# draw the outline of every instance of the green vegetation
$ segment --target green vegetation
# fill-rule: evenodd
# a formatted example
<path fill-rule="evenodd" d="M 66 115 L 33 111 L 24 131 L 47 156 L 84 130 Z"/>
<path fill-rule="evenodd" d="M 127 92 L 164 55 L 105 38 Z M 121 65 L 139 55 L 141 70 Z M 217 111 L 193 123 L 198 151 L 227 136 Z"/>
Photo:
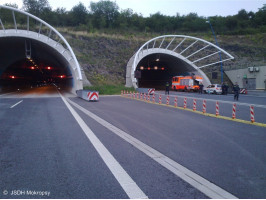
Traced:
<path fill-rule="evenodd" d="M 207 32 L 211 34 L 209 24 L 205 22 L 209 19 L 218 35 L 239 35 L 261 33 L 266 33 L 266 3 L 256 12 L 248 12 L 242 8 L 236 15 L 223 17 L 221 16 L 214 16 L 206 17 L 198 16 L 197 13 L 190 13 L 182 16 L 177 13 L 176 16 L 168 16 L 164 15 L 159 12 L 151 15 L 148 17 L 144 17 L 140 14 L 135 13 L 132 9 L 121 10 L 115 1 L 107 0 L 101 0 L 98 2 L 90 2 L 90 5 L 86 5 L 79 3 L 73 7 L 69 12 L 64 7 L 52 10 L 49 4 L 48 0 L 23 0 L 23 6 L 24 10 L 43 19 L 54 26 L 61 27 L 75 27 L 76 31 L 86 31 L 92 33 L 99 31 L 103 32 L 107 31 L 108 33 L 117 32 L 124 34 L 134 35 L 136 32 L 164 34 L 166 33 L 179 34 L 190 32 L 198 33 Z M 5 22 L 6 20 L 12 22 L 12 16 L 4 12 L 1 12 L 1 19 Z M 18 22 L 26 19 L 22 17 L 17 16 Z M 7 5 L 17 7 L 16 3 Z"/>
<path fill-rule="evenodd" d="M 136 90 L 133 88 L 127 88 L 123 85 L 97 85 L 99 86 L 94 86 L 86 87 L 83 89 L 94 91 L 99 91 L 99 94 L 104 95 L 120 95 L 122 90 L 129 91 L 129 92 L 131 91 L 132 92 Z"/>

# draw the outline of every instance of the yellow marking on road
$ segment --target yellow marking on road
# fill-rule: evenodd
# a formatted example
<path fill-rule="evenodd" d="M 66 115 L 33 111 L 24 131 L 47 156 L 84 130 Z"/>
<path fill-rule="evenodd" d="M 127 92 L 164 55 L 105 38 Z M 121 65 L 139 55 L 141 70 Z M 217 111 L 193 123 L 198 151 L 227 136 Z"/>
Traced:
<path fill-rule="evenodd" d="M 170 107 L 182 110 L 184 110 L 199 114 L 210 117 L 212 117 L 221 119 L 228 120 L 232 121 L 246 124 L 253 125 L 261 127 L 266 127 L 266 124 L 262 123 L 254 122 L 249 121 L 240 119 L 233 119 L 230 117 L 223 116 L 219 115 L 217 116 L 214 114 L 208 113 L 204 113 L 200 111 L 193 111 L 193 109 L 185 108 L 185 109 L 182 107 L 176 107 L 172 105 L 168 105 L 164 104 L 154 103 L 151 101 L 150 102 L 141 100 L 139 99 L 134 99 L 129 97 L 121 96 L 122 97 L 134 100 L 141 101 L 147 103 L 163 106 Z"/>

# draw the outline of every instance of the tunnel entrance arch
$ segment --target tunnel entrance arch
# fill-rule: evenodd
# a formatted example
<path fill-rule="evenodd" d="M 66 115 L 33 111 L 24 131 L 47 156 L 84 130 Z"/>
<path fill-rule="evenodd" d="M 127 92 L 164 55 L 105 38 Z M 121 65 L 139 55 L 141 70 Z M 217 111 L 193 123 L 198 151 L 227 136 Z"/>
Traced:
<path fill-rule="evenodd" d="M 56 77 L 60 76 L 71 81 L 71 91 L 74 92 L 79 89 L 83 89 L 83 79 L 87 80 L 84 74 L 70 45 L 66 40 L 57 30 L 47 23 L 39 18 L 26 12 L 10 7 L 0 5 L 0 40 L 1 50 L 0 76 L 2 76 L 8 67 L 20 61 L 25 60 L 25 63 L 32 62 L 33 66 L 35 65 L 43 74 L 43 68 L 55 69 L 53 76 Z"/>
<path fill-rule="evenodd" d="M 126 86 L 135 88 L 142 87 L 149 87 L 158 88 L 163 87 L 167 81 L 171 81 L 172 76 L 187 75 L 199 75 L 203 77 L 203 82 L 204 86 L 209 85 L 210 81 L 206 74 L 200 69 L 233 59 L 235 58 L 224 50 L 217 46 L 205 40 L 191 36 L 179 35 L 165 35 L 154 38 L 143 44 L 137 52 L 132 56 L 127 65 L 126 80 Z"/>

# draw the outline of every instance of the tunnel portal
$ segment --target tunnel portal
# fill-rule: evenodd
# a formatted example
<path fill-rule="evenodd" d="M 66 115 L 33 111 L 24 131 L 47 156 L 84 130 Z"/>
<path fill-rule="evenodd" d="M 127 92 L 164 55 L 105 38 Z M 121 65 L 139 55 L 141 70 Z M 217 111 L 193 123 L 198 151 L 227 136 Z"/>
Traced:
<path fill-rule="evenodd" d="M 194 70 L 190 65 L 186 63 L 182 60 L 178 58 L 168 54 L 156 53 L 158 54 L 152 54 L 143 58 L 138 64 L 136 71 L 138 83 L 138 87 L 143 88 L 147 88 L 164 89 L 165 87 L 166 82 L 172 83 L 171 82 L 172 77 L 176 76 L 180 76 L 193 75 Z"/>
<path fill-rule="evenodd" d="M 39 86 L 46 84 L 53 84 L 74 93 L 78 90 L 83 89 L 83 79 L 86 85 L 90 85 L 89 81 L 86 79 L 85 74 L 81 72 L 81 69 L 76 57 L 72 49 L 64 37 L 53 27 L 39 18 L 31 14 L 12 7 L 4 6 L 0 5 L 0 87 L 0 91 Z"/>
<path fill-rule="evenodd" d="M 0 83 L 2 91 L 12 91 L 16 89 L 20 89 L 32 87 L 37 87 L 43 85 L 51 84 L 55 84 L 61 88 L 63 88 L 70 91 L 73 86 L 73 79 L 72 74 L 66 61 L 59 53 L 47 45 L 35 40 L 16 37 L 9 37 L 5 38 L 1 37 L 0 40 L 0 60 L 2 61 L 0 64 Z M 31 56 L 27 58 L 26 54 L 27 44 L 31 52 Z"/>
<path fill-rule="evenodd" d="M 171 83 L 172 78 L 175 76 L 192 76 L 196 75 L 202 77 L 204 86 L 211 84 L 209 79 L 201 69 L 208 66 L 217 65 L 226 61 L 234 59 L 234 57 L 219 47 L 205 40 L 191 36 L 179 35 L 164 35 L 152 39 L 143 44 L 137 52 L 132 56 L 127 65 L 126 80 L 126 87 L 143 88 L 152 88 L 161 89 L 165 87 L 166 82 Z"/>

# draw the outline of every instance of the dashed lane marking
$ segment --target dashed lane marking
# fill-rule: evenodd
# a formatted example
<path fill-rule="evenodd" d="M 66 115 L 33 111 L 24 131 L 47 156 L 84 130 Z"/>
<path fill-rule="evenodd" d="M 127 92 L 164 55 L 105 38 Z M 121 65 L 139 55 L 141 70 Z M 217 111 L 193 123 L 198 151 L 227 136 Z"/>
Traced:
<path fill-rule="evenodd" d="M 236 199 L 238 198 L 223 189 L 207 180 L 195 173 L 186 168 L 158 151 L 149 146 L 120 129 L 101 118 L 86 109 L 75 103 L 69 99 L 66 100 L 81 111 L 93 119 L 97 122 L 111 131 L 141 151 L 161 165 L 197 189 L 206 195 L 211 198 L 218 199 Z"/>
<path fill-rule="evenodd" d="M 18 105 L 19 104 L 23 102 L 23 100 L 20 101 L 10 107 L 11 109 Z"/>
<path fill-rule="evenodd" d="M 82 129 L 85 134 L 99 154 L 107 166 L 121 186 L 128 196 L 129 198 L 134 199 L 146 199 L 148 198 L 144 193 L 138 186 L 134 181 L 123 168 L 119 163 L 108 150 L 101 142 L 97 137 L 77 113 L 60 93 L 59 94 L 63 101 L 71 113 Z"/>

